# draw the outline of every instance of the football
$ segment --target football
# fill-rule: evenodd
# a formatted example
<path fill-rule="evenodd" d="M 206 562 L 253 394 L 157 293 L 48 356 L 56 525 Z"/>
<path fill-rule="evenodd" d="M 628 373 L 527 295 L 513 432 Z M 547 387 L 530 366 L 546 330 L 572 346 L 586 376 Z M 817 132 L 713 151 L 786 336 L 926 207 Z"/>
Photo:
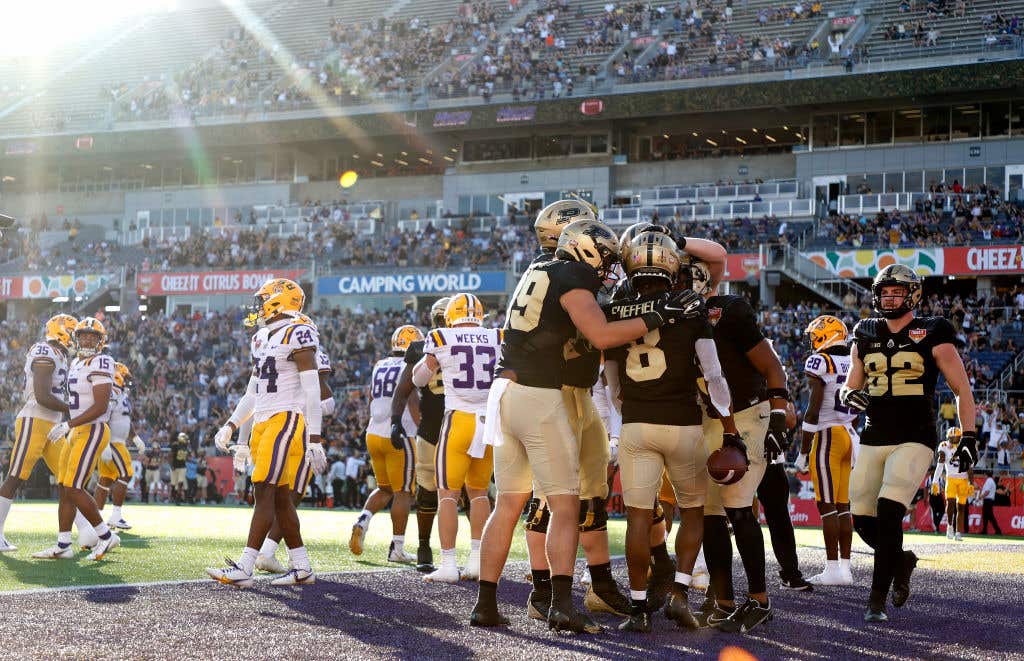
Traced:
<path fill-rule="evenodd" d="M 712 479 L 717 483 L 723 485 L 733 484 L 741 479 L 747 470 L 747 462 L 741 451 L 733 447 L 723 447 L 712 452 L 707 461 L 707 470 Z"/>

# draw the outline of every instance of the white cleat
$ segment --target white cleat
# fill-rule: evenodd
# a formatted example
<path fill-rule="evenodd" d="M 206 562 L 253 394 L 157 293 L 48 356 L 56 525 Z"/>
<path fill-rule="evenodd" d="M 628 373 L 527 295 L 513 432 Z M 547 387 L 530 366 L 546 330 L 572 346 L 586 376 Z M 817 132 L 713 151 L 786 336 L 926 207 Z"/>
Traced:
<path fill-rule="evenodd" d="M 589 568 L 584 570 L 582 574 L 581 573 L 580 582 L 581 586 L 585 588 L 589 588 L 592 583 L 592 578 L 590 573 Z"/>
<path fill-rule="evenodd" d="M 95 561 L 102 560 L 108 552 L 120 546 L 120 537 L 115 533 L 111 532 L 110 537 L 104 540 L 100 539 L 86 559 Z"/>
<path fill-rule="evenodd" d="M 349 543 L 349 547 L 352 554 L 358 556 L 363 553 L 363 543 L 366 531 L 359 524 L 355 524 L 352 528 Z"/>
<path fill-rule="evenodd" d="M 307 585 L 316 583 L 316 574 L 310 569 L 291 568 L 284 574 L 272 580 L 270 584 L 276 586 L 295 585 Z"/>
<path fill-rule="evenodd" d="M 423 577 L 424 582 L 434 582 L 456 584 L 460 579 L 460 574 L 457 567 L 441 567 L 429 574 Z"/>
<path fill-rule="evenodd" d="M 416 557 L 406 552 L 404 549 L 400 550 L 396 550 L 393 545 L 392 545 L 387 558 L 389 562 L 407 564 L 412 563 L 416 561 Z"/>
<path fill-rule="evenodd" d="M 129 530 L 133 527 L 122 518 L 116 521 L 112 519 L 108 522 L 108 526 L 113 529 Z"/>
<path fill-rule="evenodd" d="M 32 558 L 45 559 L 69 559 L 75 556 L 71 546 L 63 547 L 55 545 L 47 549 L 32 554 Z"/>
<path fill-rule="evenodd" d="M 255 564 L 255 569 L 263 572 L 279 574 L 286 574 L 289 570 L 274 556 L 265 556 L 262 554 L 258 554 Z"/>
<path fill-rule="evenodd" d="M 99 538 L 94 530 L 89 529 L 87 530 L 80 530 L 78 536 L 78 546 L 83 550 L 87 550 L 91 549 L 99 543 Z"/>
<path fill-rule="evenodd" d="M 962 533 L 958 532 L 955 535 L 955 541 L 963 541 L 963 537 Z"/>
<path fill-rule="evenodd" d="M 954 540 L 954 531 L 952 527 L 948 525 L 946 532 L 946 536 L 947 540 Z"/>
<path fill-rule="evenodd" d="M 228 565 L 226 568 L 206 568 L 206 573 L 214 580 L 226 585 L 230 585 L 240 588 L 250 588 L 254 583 L 252 575 L 246 572 L 228 557 L 226 561 Z"/>
<path fill-rule="evenodd" d="M 12 552 L 17 550 L 17 546 L 8 541 L 3 535 L 0 535 L 0 553 L 8 552 Z"/>
<path fill-rule="evenodd" d="M 690 587 L 696 590 L 705 591 L 708 589 L 710 582 L 710 577 L 706 566 L 695 565 L 692 574 Z"/>
<path fill-rule="evenodd" d="M 844 586 L 853 584 L 852 573 L 848 576 L 843 573 L 842 570 L 832 571 L 826 569 L 825 571 L 808 579 L 809 583 L 816 585 Z"/>

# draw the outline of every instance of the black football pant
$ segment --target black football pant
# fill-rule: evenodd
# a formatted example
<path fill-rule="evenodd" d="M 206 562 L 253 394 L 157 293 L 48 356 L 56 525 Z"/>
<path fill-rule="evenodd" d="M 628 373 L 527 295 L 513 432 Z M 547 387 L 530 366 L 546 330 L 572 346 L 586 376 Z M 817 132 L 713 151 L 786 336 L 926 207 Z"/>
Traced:
<path fill-rule="evenodd" d="M 767 467 L 757 490 L 757 497 L 763 508 L 771 539 L 773 550 L 780 567 L 780 577 L 787 579 L 796 579 L 802 577 L 798 562 L 794 530 L 789 512 L 790 497 L 789 484 L 784 465 L 771 463 Z"/>

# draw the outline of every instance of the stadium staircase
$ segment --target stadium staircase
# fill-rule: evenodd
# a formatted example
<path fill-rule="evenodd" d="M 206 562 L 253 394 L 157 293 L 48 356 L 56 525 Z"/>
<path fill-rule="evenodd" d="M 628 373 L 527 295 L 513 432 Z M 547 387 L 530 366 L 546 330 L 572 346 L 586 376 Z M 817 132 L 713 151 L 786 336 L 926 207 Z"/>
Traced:
<path fill-rule="evenodd" d="M 805 257 L 794 247 L 787 245 L 761 245 L 761 262 L 765 271 L 780 273 L 811 290 L 840 309 L 845 309 L 843 298 L 849 293 L 853 293 L 859 302 L 870 291 L 849 279 L 839 278 L 835 274 Z"/>

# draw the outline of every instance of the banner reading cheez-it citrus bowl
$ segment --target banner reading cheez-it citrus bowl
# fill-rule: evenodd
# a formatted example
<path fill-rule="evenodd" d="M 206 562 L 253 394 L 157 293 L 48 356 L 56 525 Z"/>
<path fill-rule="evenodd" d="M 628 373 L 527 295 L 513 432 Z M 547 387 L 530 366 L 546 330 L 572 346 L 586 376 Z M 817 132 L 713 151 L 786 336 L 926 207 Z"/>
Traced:
<path fill-rule="evenodd" d="M 139 294 L 151 296 L 201 294 L 238 294 L 253 293 L 267 280 L 275 278 L 286 278 L 297 281 L 306 272 L 303 270 L 263 270 L 259 271 L 180 272 L 151 272 L 138 274 L 137 289 Z"/>
<path fill-rule="evenodd" d="M 872 278 L 882 269 L 891 264 L 904 264 L 922 276 L 957 275 L 988 275 L 1024 273 L 1024 246 L 980 246 L 975 247 L 886 249 L 878 250 L 837 250 L 804 252 L 804 256 L 841 277 L 854 278 Z"/>

